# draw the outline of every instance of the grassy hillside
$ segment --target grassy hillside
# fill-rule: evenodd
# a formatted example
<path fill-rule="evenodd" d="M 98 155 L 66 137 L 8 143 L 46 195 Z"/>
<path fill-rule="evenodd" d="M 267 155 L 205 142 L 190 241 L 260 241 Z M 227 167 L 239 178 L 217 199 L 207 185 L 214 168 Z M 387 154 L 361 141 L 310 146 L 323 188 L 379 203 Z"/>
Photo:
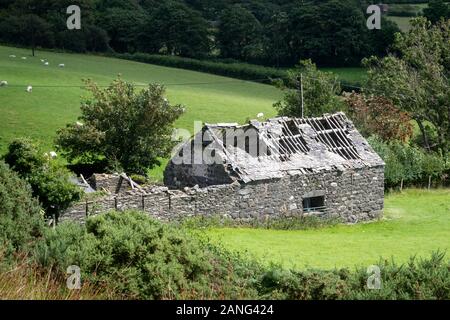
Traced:
<path fill-rule="evenodd" d="M 352 267 L 356 265 L 368 266 L 381 257 L 389 259 L 394 256 L 396 262 L 404 262 L 412 255 L 427 256 L 434 250 L 450 250 L 450 190 L 427 191 L 423 190 L 408 190 L 401 194 L 393 194 L 386 197 L 385 217 L 382 221 L 364 224 L 350 225 L 340 225 L 327 228 L 314 230 L 288 231 L 236 228 L 213 229 L 207 231 L 207 235 L 215 242 L 238 251 L 250 253 L 265 263 L 274 262 L 290 267 L 303 268 L 307 266 L 315 268 Z"/>
<path fill-rule="evenodd" d="M 185 70 L 176 69 L 145 64 L 123 60 L 86 55 L 54 53 L 38 51 L 36 57 L 31 57 L 28 50 L 0 46 L 0 80 L 7 80 L 10 86 L 0 88 L 0 111 L 2 115 L 0 130 L 0 150 L 4 151 L 5 145 L 14 137 L 26 135 L 39 139 L 50 147 L 56 130 L 69 122 L 74 122 L 79 114 L 80 97 L 88 93 L 79 87 L 83 78 L 91 78 L 104 86 L 120 73 L 126 80 L 143 85 L 152 82 L 158 82 L 166 85 L 169 100 L 173 103 L 183 103 L 188 111 L 176 124 L 177 127 L 193 130 L 193 121 L 198 120 L 205 122 L 243 122 L 249 117 L 254 118 L 261 111 L 267 116 L 275 116 L 275 111 L 271 104 L 281 97 L 279 91 L 271 86 Z M 27 85 L 33 85 L 33 92 L 28 94 L 25 90 Z M 39 59 L 48 59 L 50 66 L 45 66 Z M 65 63 L 65 68 L 58 68 L 59 63 Z M 21 59 L 22 55 L 28 58 L 25 60 Z M 9 55 L 17 55 L 11 59 Z"/>

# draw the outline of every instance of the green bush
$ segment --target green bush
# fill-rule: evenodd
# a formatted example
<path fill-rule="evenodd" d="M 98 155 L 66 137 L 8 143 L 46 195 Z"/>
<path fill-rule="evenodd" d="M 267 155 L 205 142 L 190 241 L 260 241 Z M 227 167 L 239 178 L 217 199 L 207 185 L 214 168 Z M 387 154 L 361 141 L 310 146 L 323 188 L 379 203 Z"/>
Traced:
<path fill-rule="evenodd" d="M 4 157 L 6 163 L 15 171 L 22 177 L 26 177 L 36 171 L 41 169 L 44 165 L 46 161 L 42 153 L 38 153 L 38 146 L 32 141 L 28 139 L 23 138 L 19 138 L 14 140 L 9 144 L 7 153 Z"/>
<path fill-rule="evenodd" d="M 247 292 L 244 281 L 229 279 L 236 274 L 230 271 L 235 267 L 226 260 L 217 256 L 199 241 L 188 235 L 184 229 L 161 223 L 151 219 L 145 213 L 131 212 L 122 213 L 113 212 L 88 219 L 86 227 L 64 222 L 54 230 L 48 230 L 45 239 L 38 244 L 35 255 L 38 262 L 46 267 L 55 266 L 63 273 L 69 265 L 78 265 L 81 269 L 83 277 L 93 283 L 106 282 L 119 292 L 135 298 L 148 299 L 212 298 L 225 291 L 227 296 L 238 297 L 241 291 Z"/>
<path fill-rule="evenodd" d="M 384 260 L 380 260 L 378 264 L 380 268 L 381 282 L 381 290 L 367 290 L 367 280 L 368 276 L 366 268 L 359 268 L 350 278 L 351 287 L 346 296 L 347 299 L 381 299 L 398 300 L 439 299 L 446 300 L 450 299 L 450 265 L 444 253 L 440 252 L 434 252 L 429 259 L 419 259 L 413 256 L 408 263 L 399 265 L 393 261 Z"/>
<path fill-rule="evenodd" d="M 437 178 L 445 176 L 446 164 L 445 158 L 436 153 L 428 152 L 411 145 L 398 142 L 386 143 L 376 136 L 372 136 L 367 139 L 369 143 L 385 162 L 385 181 L 386 187 L 394 187 L 400 184 L 402 181 L 411 185 L 421 185 L 428 181 L 428 177 Z"/>
<path fill-rule="evenodd" d="M 343 299 L 441 299 L 450 299 L 450 266 L 443 253 L 436 252 L 428 259 L 417 259 L 413 257 L 407 264 L 398 265 L 393 261 L 383 260 L 379 261 L 381 285 L 380 289 L 369 289 L 367 285 L 368 277 L 374 273 L 368 273 L 366 268 L 361 267 L 353 272 L 345 269 L 326 271 L 317 270 L 297 271 L 287 271 L 277 267 L 273 267 L 264 274 L 259 284 L 259 291 L 263 298 L 270 299 L 298 299 L 302 300 Z"/>
<path fill-rule="evenodd" d="M 25 182 L 2 161 L 0 161 L 0 254 L 8 258 L 12 253 L 20 249 L 24 250 L 28 249 L 30 242 L 36 237 L 40 236 L 43 230 L 43 220 L 40 214 L 41 209 L 37 200 L 32 198 L 30 186 Z"/>
<path fill-rule="evenodd" d="M 68 208 L 70 204 L 80 199 L 82 193 L 81 189 L 69 181 L 70 173 L 68 170 L 49 158 L 46 158 L 37 145 L 30 140 L 26 139 L 16 139 L 9 145 L 7 154 L 5 156 L 6 163 L 10 165 L 11 169 L 18 173 L 20 177 L 28 181 L 31 186 L 34 197 L 38 198 L 43 208 L 48 216 L 56 215 Z"/>

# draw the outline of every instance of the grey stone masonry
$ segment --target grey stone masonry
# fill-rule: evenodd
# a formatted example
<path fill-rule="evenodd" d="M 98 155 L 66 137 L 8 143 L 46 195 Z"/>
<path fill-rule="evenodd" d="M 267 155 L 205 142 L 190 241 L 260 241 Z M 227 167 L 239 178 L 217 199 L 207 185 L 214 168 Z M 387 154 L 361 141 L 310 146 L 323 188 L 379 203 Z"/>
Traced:
<path fill-rule="evenodd" d="M 237 182 L 230 184 L 210 186 L 204 188 L 194 187 L 181 190 L 170 190 L 166 187 L 156 186 L 150 186 L 137 190 L 132 190 L 100 198 L 92 201 L 79 203 L 73 206 L 61 216 L 60 221 L 71 220 L 83 222 L 86 217 L 110 210 L 117 210 L 122 211 L 132 209 L 145 211 L 152 217 L 163 220 L 170 220 L 199 215 L 220 215 L 240 220 L 278 218 L 316 214 L 331 217 L 340 217 L 345 221 L 353 223 L 377 218 L 382 216 L 384 193 L 384 166 L 342 171 L 334 171 L 305 174 L 293 171 L 286 176 L 279 179 L 260 180 L 245 184 L 241 184 Z M 303 207 L 303 199 L 313 197 L 324 197 L 324 209 L 319 212 L 304 212 Z"/>

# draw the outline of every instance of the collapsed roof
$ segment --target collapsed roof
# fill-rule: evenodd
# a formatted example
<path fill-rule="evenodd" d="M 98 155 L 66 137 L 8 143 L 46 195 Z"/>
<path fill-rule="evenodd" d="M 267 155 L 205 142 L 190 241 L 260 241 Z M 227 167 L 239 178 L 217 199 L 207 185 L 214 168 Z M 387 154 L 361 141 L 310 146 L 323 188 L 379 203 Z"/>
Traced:
<path fill-rule="evenodd" d="M 253 120 L 246 125 L 228 124 L 206 124 L 201 132 L 197 134 L 193 140 L 202 139 L 202 151 L 210 149 L 214 157 L 219 157 L 229 173 L 238 180 L 245 182 L 275 178 L 280 178 L 286 175 L 304 174 L 323 171 L 356 169 L 384 165 L 382 159 L 378 156 L 344 113 L 340 112 L 335 114 L 312 118 L 294 118 L 282 117 L 270 119 L 264 122 Z"/>

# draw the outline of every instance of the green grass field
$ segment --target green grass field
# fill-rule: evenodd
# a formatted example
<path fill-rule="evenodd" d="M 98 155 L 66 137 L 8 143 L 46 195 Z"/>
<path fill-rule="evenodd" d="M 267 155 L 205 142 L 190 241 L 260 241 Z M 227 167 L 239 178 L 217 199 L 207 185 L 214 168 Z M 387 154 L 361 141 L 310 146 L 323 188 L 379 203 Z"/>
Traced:
<path fill-rule="evenodd" d="M 255 118 L 260 111 L 268 117 L 276 115 L 271 105 L 281 97 L 280 92 L 272 86 L 191 71 L 157 66 L 123 60 L 87 55 L 54 53 L 38 51 L 36 57 L 31 57 L 28 50 L 0 46 L 0 80 L 7 80 L 10 86 L 0 88 L 0 111 L 2 115 L 0 130 L 1 151 L 11 139 L 20 136 L 27 135 L 40 140 L 50 147 L 56 130 L 70 122 L 74 122 L 79 114 L 80 97 L 88 93 L 79 87 L 83 78 L 90 78 L 103 85 L 109 84 L 119 73 L 127 80 L 137 84 L 146 84 L 152 82 L 166 84 L 168 98 L 173 103 L 180 103 L 186 106 L 187 111 L 175 126 L 193 131 L 193 122 L 197 120 L 205 122 L 242 122 L 249 118 Z M 28 94 L 25 90 L 27 85 L 33 85 L 33 92 Z M 45 67 L 39 59 L 48 59 L 50 65 Z M 58 68 L 59 63 L 65 63 L 65 68 Z M 17 58 L 8 58 L 12 53 Z M 26 56 L 27 60 L 22 60 L 21 56 Z"/>
<path fill-rule="evenodd" d="M 388 15 L 387 18 L 397 24 L 401 31 L 406 32 L 410 30 L 411 28 L 410 20 L 413 17 L 393 16 Z M 417 15 L 421 14 L 423 10 L 424 9 L 428 7 L 428 3 L 421 3 L 417 4 L 405 4 L 412 7 Z M 406 5 L 404 4 L 389 4 L 389 7 L 391 10 L 396 9 L 399 7 L 403 7 Z"/>
<path fill-rule="evenodd" d="M 349 67 L 347 68 L 324 68 L 321 70 L 325 71 L 329 71 L 334 73 L 338 75 L 339 79 L 341 80 L 343 84 L 358 85 L 363 85 L 366 80 L 367 76 L 366 69 L 362 68 L 354 67 Z"/>
<path fill-rule="evenodd" d="M 410 30 L 411 28 L 411 26 L 410 21 L 411 17 L 407 17 L 391 16 L 387 16 L 387 20 L 388 19 L 396 23 L 400 29 L 401 31 L 406 32 Z"/>
<path fill-rule="evenodd" d="M 399 194 L 392 194 L 386 197 L 385 214 L 383 220 L 376 222 L 352 225 L 339 225 L 322 229 L 289 231 L 241 228 L 218 228 L 205 231 L 207 236 L 213 241 L 233 250 L 238 251 L 257 259 L 266 264 L 272 262 L 281 264 L 287 267 L 300 268 L 310 267 L 317 268 L 352 267 L 358 265 L 367 266 L 377 262 L 380 257 L 389 259 L 393 256 L 397 262 L 405 262 L 410 256 L 415 255 L 426 257 L 434 250 L 450 250 L 450 190 L 436 190 L 430 191 L 412 189 Z"/>

